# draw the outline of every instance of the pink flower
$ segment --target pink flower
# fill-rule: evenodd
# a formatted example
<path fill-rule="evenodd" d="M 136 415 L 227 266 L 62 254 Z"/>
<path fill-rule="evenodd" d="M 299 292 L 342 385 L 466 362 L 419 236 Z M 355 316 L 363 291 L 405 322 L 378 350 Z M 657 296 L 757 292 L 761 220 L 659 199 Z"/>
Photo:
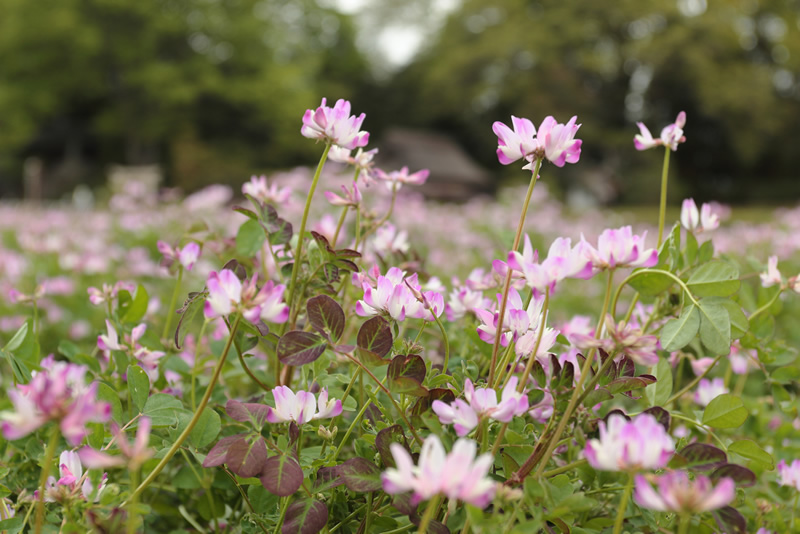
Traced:
<path fill-rule="evenodd" d="M 492 463 L 491 454 L 484 454 L 475 459 L 477 448 L 475 441 L 464 439 L 457 440 L 450 455 L 446 454 L 439 438 L 435 435 L 430 435 L 423 444 L 416 467 L 407 449 L 397 443 L 391 443 L 390 449 L 397 468 L 388 468 L 381 476 L 384 491 L 389 494 L 412 492 L 411 503 L 415 504 L 441 494 L 452 500 L 459 500 L 484 509 L 494 497 L 496 486 L 495 482 L 487 476 Z"/>
<path fill-rule="evenodd" d="M 390 190 L 399 190 L 402 184 L 418 185 L 422 185 L 426 182 L 429 175 L 429 170 L 425 169 L 409 174 L 408 167 L 403 166 L 400 170 L 392 171 L 388 174 L 377 167 L 373 173 L 374 178 L 384 181 Z"/>
<path fill-rule="evenodd" d="M 590 278 L 592 274 L 592 264 L 589 258 L 588 251 L 591 247 L 584 241 L 572 248 L 570 239 L 559 237 L 553 241 L 548 252 L 548 256 L 540 263 L 528 261 L 523 254 L 515 251 L 510 252 L 508 256 L 508 266 L 512 269 L 522 273 L 527 285 L 539 293 L 544 293 L 548 287 L 552 293 L 554 291 L 557 283 L 567 278 Z"/>
<path fill-rule="evenodd" d="M 295 394 L 288 386 L 279 386 L 272 390 L 275 402 L 275 408 L 268 407 L 267 420 L 272 424 L 293 421 L 300 425 L 312 420 L 335 417 L 342 413 L 343 409 L 341 400 L 329 400 L 327 388 L 321 390 L 318 401 L 311 392 L 299 391 Z"/>
<path fill-rule="evenodd" d="M 539 147 L 539 142 L 535 139 L 536 133 L 535 127 L 529 119 L 523 118 L 518 118 L 512 115 L 512 119 L 513 131 L 503 123 L 498 121 L 494 122 L 492 128 L 498 139 L 497 157 L 501 164 L 506 165 L 510 164 L 520 159 L 528 159 L 534 157 L 534 154 Z"/>
<path fill-rule="evenodd" d="M 386 276 L 378 276 L 375 288 L 367 282 L 363 282 L 364 298 L 356 303 L 356 312 L 359 316 L 366 317 L 382 314 L 386 314 L 397 321 L 403 321 L 406 317 L 422 319 L 433 321 L 433 313 L 438 317 L 444 310 L 444 301 L 442 295 L 433 291 L 422 291 L 415 274 L 409 277 L 405 277 L 405 272 L 393 266 L 387 272 Z"/>
<path fill-rule="evenodd" d="M 376 230 L 374 239 L 372 241 L 372 245 L 378 254 L 385 255 L 397 252 L 402 253 L 407 253 L 410 247 L 408 241 L 408 235 L 406 231 L 402 230 L 398 232 L 396 227 L 392 224 L 387 222 Z"/>
<path fill-rule="evenodd" d="M 610 314 L 605 317 L 605 326 L 611 341 L 607 347 L 611 350 L 617 350 L 629 357 L 637 363 L 648 366 L 654 365 L 658 363 L 658 356 L 659 342 L 657 337 L 653 335 L 646 335 L 641 329 L 636 327 L 632 324 L 621 321 L 615 324 Z"/>
<path fill-rule="evenodd" d="M 277 184 L 274 183 L 268 186 L 266 176 L 263 175 L 258 177 L 252 176 L 249 182 L 242 185 L 242 193 L 250 196 L 261 202 L 279 205 L 283 205 L 289 200 L 292 190 L 288 187 L 278 188 Z"/>
<path fill-rule="evenodd" d="M 52 476 L 47 478 L 44 498 L 44 502 L 63 502 L 74 496 L 79 489 L 83 498 L 88 499 L 94 496 L 94 503 L 98 500 L 106 484 L 107 474 L 103 474 L 96 493 L 94 487 L 88 477 L 81 482 L 83 478 L 83 468 L 78 453 L 71 451 L 63 451 L 59 457 L 59 480 Z M 33 495 L 38 499 L 38 489 Z"/>
<path fill-rule="evenodd" d="M 342 184 L 341 189 L 344 195 L 340 196 L 332 192 L 326 191 L 324 194 L 329 203 L 336 206 L 358 206 L 362 200 L 362 196 L 358 188 L 357 183 L 353 182 L 351 189 Z"/>
<path fill-rule="evenodd" d="M 652 510 L 694 514 L 721 508 L 729 504 L 735 498 L 735 483 L 731 478 L 725 477 L 720 479 L 715 488 L 709 478 L 703 475 L 698 475 L 691 481 L 685 471 L 673 471 L 654 477 L 659 491 L 654 490 L 647 478 L 638 474 L 635 479 L 636 484 L 634 496 L 636 501 L 640 506 Z"/>
<path fill-rule="evenodd" d="M 351 150 L 334 145 L 329 152 L 329 158 L 334 161 L 351 165 L 362 171 L 370 172 L 373 164 L 374 157 L 378 152 L 377 148 L 366 151 L 360 148 L 356 151 L 355 155 L 351 155 Z"/>
<path fill-rule="evenodd" d="M 369 133 L 360 131 L 361 126 L 365 118 L 364 112 L 358 116 L 350 116 L 351 106 L 350 102 L 342 99 L 338 100 L 333 108 L 326 106 L 326 99 L 322 98 L 321 104 L 316 110 L 308 109 L 303 116 L 301 134 L 308 138 L 322 140 L 349 150 L 366 146 L 369 140 Z"/>
<path fill-rule="evenodd" d="M 721 378 L 715 378 L 710 381 L 704 378 L 699 381 L 694 397 L 694 401 L 701 406 L 707 406 L 712 400 L 721 395 L 729 392 L 728 388 L 724 386 L 724 380 Z"/>
<path fill-rule="evenodd" d="M 778 263 L 778 257 L 774 255 L 769 257 L 768 262 L 767 270 L 760 275 L 762 286 L 766 288 L 776 285 L 780 286 L 783 282 L 781 274 L 777 267 Z"/>
<path fill-rule="evenodd" d="M 242 283 L 233 271 L 228 269 L 224 269 L 219 274 L 213 270 L 208 277 L 207 284 L 209 295 L 205 302 L 204 311 L 205 318 L 211 318 L 230 315 L 241 301 L 242 295 Z"/>
<path fill-rule="evenodd" d="M 87 367 L 64 362 L 56 362 L 52 355 L 43 359 L 41 363 L 42 371 L 34 371 L 30 382 L 26 385 L 21 384 L 8 392 L 8 396 L 14 406 L 14 411 L 0 413 L 3 434 L 7 440 L 15 440 L 24 437 L 50 421 L 59 421 L 63 437 L 71 444 L 77 446 L 88 432 L 85 425 L 90 422 L 105 422 L 110 418 L 111 409 L 108 403 L 96 401 L 97 383 L 86 386 L 84 379 Z"/>
<path fill-rule="evenodd" d="M 563 167 L 565 163 L 577 163 L 580 157 L 582 140 L 573 139 L 581 125 L 576 125 L 577 116 L 574 116 L 565 124 L 558 123 L 552 116 L 547 116 L 539 127 L 538 140 L 540 144 L 544 149 L 546 158 L 558 167 Z"/>
<path fill-rule="evenodd" d="M 779 484 L 783 486 L 791 486 L 800 492 L 800 460 L 795 459 L 791 464 L 787 464 L 785 460 L 781 460 L 777 466 L 777 469 L 779 477 Z"/>
<path fill-rule="evenodd" d="M 149 447 L 149 441 L 151 429 L 151 421 L 149 417 L 142 415 L 139 422 L 134 442 L 129 442 L 125 434 L 116 424 L 112 424 L 112 430 L 122 456 L 113 456 L 89 447 L 82 448 L 79 452 L 80 458 L 84 465 L 91 469 L 112 467 L 126 465 L 132 470 L 137 469 L 147 460 L 155 454 L 155 450 Z"/>
<path fill-rule="evenodd" d="M 644 244 L 646 239 L 647 231 L 640 235 L 633 235 L 631 226 L 627 226 L 617 229 L 606 229 L 599 236 L 597 249 L 587 245 L 585 250 L 596 271 L 621 267 L 652 267 L 658 263 L 658 253 L 656 249 L 646 249 Z"/>
<path fill-rule="evenodd" d="M 622 416 L 616 413 L 609 416 L 607 422 L 599 421 L 599 438 L 591 439 L 583 450 L 589 464 L 596 469 L 608 471 L 625 471 L 647 469 L 659 469 L 665 466 L 675 451 L 674 442 L 664 428 L 652 415 L 643 413 L 628 421 Z"/>
<path fill-rule="evenodd" d="M 683 134 L 683 128 L 686 122 L 686 115 L 682 110 L 677 116 L 675 122 L 665 127 L 662 131 L 659 139 L 654 139 L 648 128 L 642 122 L 636 122 L 641 132 L 634 137 L 634 145 L 637 150 L 644 150 L 661 145 L 668 146 L 671 150 L 676 151 L 679 143 L 685 142 L 686 138 Z"/>
<path fill-rule="evenodd" d="M 712 212 L 712 206 L 705 202 L 699 212 L 693 199 L 689 198 L 683 201 L 680 217 L 681 224 L 686 230 L 699 233 L 713 230 L 719 227 L 719 216 Z"/>
<path fill-rule="evenodd" d="M 485 388 L 475 389 L 470 379 L 465 379 L 464 394 L 468 404 L 458 399 L 450 405 L 439 400 L 433 401 L 432 408 L 439 418 L 442 424 L 454 424 L 458 436 L 462 437 L 471 431 L 478 423 L 480 418 L 487 417 L 494 420 L 507 423 L 514 417 L 525 413 L 528 409 L 528 399 L 526 395 L 516 391 L 518 377 L 512 377 L 503 390 L 500 402 L 498 402 L 495 390 L 491 388 Z"/>
<path fill-rule="evenodd" d="M 168 244 L 162 241 L 158 241 L 157 246 L 163 257 L 161 265 L 165 267 L 169 267 L 177 260 L 187 271 L 191 270 L 198 259 L 200 254 L 200 246 L 195 242 L 190 242 L 182 248 L 172 247 Z"/>

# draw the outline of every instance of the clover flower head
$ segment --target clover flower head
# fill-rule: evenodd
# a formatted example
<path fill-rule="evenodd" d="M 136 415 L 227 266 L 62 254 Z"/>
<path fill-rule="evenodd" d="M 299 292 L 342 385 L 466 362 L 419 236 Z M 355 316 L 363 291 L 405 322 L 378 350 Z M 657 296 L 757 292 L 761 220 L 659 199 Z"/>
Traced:
<path fill-rule="evenodd" d="M 762 287 L 768 288 L 774 285 L 781 286 L 783 282 L 781 274 L 777 267 L 778 265 L 778 257 L 774 255 L 769 257 L 766 271 L 761 273 L 760 276 Z"/>
<path fill-rule="evenodd" d="M 795 459 L 788 465 L 785 460 L 781 460 L 777 465 L 777 469 L 779 477 L 779 484 L 783 486 L 789 486 L 793 487 L 800 492 L 800 459 Z"/>
<path fill-rule="evenodd" d="M 634 144 L 636 149 L 641 151 L 658 146 L 668 146 L 672 151 L 676 151 L 679 143 L 683 143 L 686 139 L 684 135 L 683 128 L 686 122 L 686 114 L 682 110 L 677 116 L 675 122 L 663 128 L 659 139 L 654 139 L 648 128 L 642 122 L 637 122 L 640 132 L 634 138 Z"/>
<path fill-rule="evenodd" d="M 735 498 L 735 483 L 731 478 L 725 477 L 720 479 L 715 487 L 707 476 L 698 475 L 691 481 L 685 471 L 673 471 L 654 477 L 658 491 L 656 491 L 645 476 L 636 475 L 634 498 L 639 505 L 645 508 L 658 511 L 665 511 L 696 514 L 721 508 L 729 504 Z"/>
<path fill-rule="evenodd" d="M 694 401 L 701 406 L 706 406 L 715 398 L 730 391 L 726 387 L 722 378 L 715 378 L 711 381 L 703 377 L 698 384 L 694 397 Z"/>
<path fill-rule="evenodd" d="M 658 253 L 656 249 L 646 249 L 645 244 L 647 231 L 641 235 L 634 235 L 631 226 L 626 226 L 616 229 L 605 229 L 598 238 L 598 245 L 596 249 L 587 243 L 585 250 L 596 271 L 621 267 L 653 267 L 658 261 Z"/>
<path fill-rule="evenodd" d="M 453 424 L 458 436 L 463 437 L 477 426 L 480 418 L 486 417 L 498 421 L 508 423 L 516 416 L 524 414 L 528 409 L 528 399 L 526 394 L 517 392 L 518 377 L 512 377 L 502 391 L 501 399 L 498 403 L 496 391 L 492 388 L 483 388 L 475 389 L 470 379 L 466 379 L 464 389 L 465 402 L 458 398 L 451 405 L 436 399 L 432 404 L 432 408 L 439 418 L 442 424 Z"/>
<path fill-rule="evenodd" d="M 260 176 L 252 176 L 249 182 L 244 183 L 242 187 L 242 193 L 250 196 L 261 202 L 277 205 L 284 205 L 289 199 L 293 190 L 287 186 L 280 188 L 274 183 L 268 185 L 266 176 L 262 175 Z"/>
<path fill-rule="evenodd" d="M 339 99 L 333 108 L 326 106 L 326 99 L 322 98 L 321 104 L 316 110 L 308 109 L 305 113 L 302 120 L 301 134 L 305 137 L 325 141 L 342 148 L 350 150 L 368 145 L 369 133 L 360 131 L 361 126 L 365 118 L 364 112 L 358 116 L 350 116 L 351 106 L 349 101 Z"/>
<path fill-rule="evenodd" d="M 599 438 L 590 439 L 583 451 L 589 464 L 596 469 L 608 471 L 633 471 L 645 469 L 659 469 L 665 467 L 675 450 L 674 442 L 662 425 L 650 414 L 642 413 L 630 421 L 621 415 L 615 413 L 609 416 L 607 422 L 599 421 Z"/>
<path fill-rule="evenodd" d="M 342 413 L 343 409 L 341 400 L 329 399 L 327 388 L 323 388 L 317 400 L 313 393 L 302 391 L 294 392 L 286 386 L 279 386 L 272 390 L 275 402 L 275 408 L 269 407 L 266 419 L 272 424 L 293 421 L 299 426 L 312 420 L 335 417 Z"/>

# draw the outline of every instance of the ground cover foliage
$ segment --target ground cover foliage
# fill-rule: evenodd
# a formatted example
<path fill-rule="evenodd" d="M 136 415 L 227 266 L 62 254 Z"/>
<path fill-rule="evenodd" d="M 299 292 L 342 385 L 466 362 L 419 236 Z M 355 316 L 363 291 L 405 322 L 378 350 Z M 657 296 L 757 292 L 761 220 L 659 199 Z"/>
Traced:
<path fill-rule="evenodd" d="M 662 203 L 649 225 L 626 226 L 622 215 L 595 211 L 573 215 L 546 192 L 565 165 L 580 165 L 579 123 L 546 117 L 536 126 L 526 118 L 494 123 L 499 164 L 521 166 L 530 186 L 456 206 L 427 203 L 412 191 L 429 176 L 425 169 L 375 169 L 363 115 L 352 115 L 348 101 L 323 102 L 302 117 L 301 134 L 323 154 L 317 166 L 245 181 L 241 194 L 217 185 L 184 198 L 130 184 L 98 210 L 6 204 L 0 207 L 0 282 L 6 298 L 0 309 L 0 374 L 5 394 L 0 402 L 0 531 L 11 532 L 645 532 L 793 532 L 800 481 L 800 420 L 797 413 L 797 256 L 800 210 L 779 210 L 765 223 L 739 223 L 729 207 L 684 201 L 677 222 L 665 218 L 670 154 L 691 142 L 691 118 L 682 113 L 655 138 L 641 125 L 631 150 L 663 152 Z"/>

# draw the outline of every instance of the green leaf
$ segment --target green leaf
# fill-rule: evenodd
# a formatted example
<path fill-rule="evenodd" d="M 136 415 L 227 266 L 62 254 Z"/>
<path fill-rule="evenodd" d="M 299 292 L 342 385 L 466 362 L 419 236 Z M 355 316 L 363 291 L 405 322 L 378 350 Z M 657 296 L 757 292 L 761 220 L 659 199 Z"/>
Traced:
<path fill-rule="evenodd" d="M 722 305 L 715 301 L 710 301 L 705 299 L 700 302 L 699 310 L 701 315 L 700 334 L 700 339 L 707 349 L 713 353 L 719 355 L 724 355 L 729 354 L 731 342 L 731 324 L 729 315 L 727 309 Z"/>
<path fill-rule="evenodd" d="M 723 297 L 728 296 L 734 293 L 739 289 L 740 285 L 738 269 L 732 264 L 719 260 L 714 260 L 702 265 L 694 271 L 687 282 L 687 285 L 693 294 L 700 297 L 717 296 Z"/>
<path fill-rule="evenodd" d="M 700 247 L 698 251 L 697 257 L 698 263 L 704 264 L 711 260 L 714 254 L 713 242 L 710 240 L 703 243 Z"/>
<path fill-rule="evenodd" d="M 221 420 L 219 414 L 214 410 L 207 407 L 203 411 L 195 426 L 190 433 L 189 439 L 196 448 L 202 448 L 208 445 L 214 441 L 218 435 L 221 429 Z"/>
<path fill-rule="evenodd" d="M 145 371 L 138 365 L 128 365 L 126 373 L 129 390 L 134 404 L 139 411 L 142 411 L 149 396 L 150 390 L 150 383 L 149 378 Z"/>
<path fill-rule="evenodd" d="M 110 404 L 112 409 L 112 419 L 119 423 L 122 423 L 122 405 L 118 393 L 107 384 L 102 382 L 98 382 L 97 399 L 106 402 Z"/>
<path fill-rule="evenodd" d="M 4 347 L 4 350 L 11 352 L 17 350 L 25 339 L 27 335 L 29 328 L 29 321 L 25 321 L 16 332 Z"/>
<path fill-rule="evenodd" d="M 745 439 L 732 442 L 728 447 L 728 451 L 749 459 L 759 462 L 765 465 L 768 470 L 774 469 L 774 459 L 772 455 L 763 449 L 753 441 Z"/>
<path fill-rule="evenodd" d="M 671 395 L 673 388 L 673 379 L 671 366 L 668 360 L 662 358 L 654 368 L 653 373 L 657 380 L 656 382 L 648 385 L 645 389 L 645 394 L 649 402 L 650 406 L 659 406 L 664 405 Z"/>
<path fill-rule="evenodd" d="M 245 257 L 252 257 L 259 251 L 266 240 L 266 236 L 262 227 L 256 220 L 249 219 L 240 226 L 235 239 L 237 253 Z"/>
<path fill-rule="evenodd" d="M 664 350 L 671 352 L 681 349 L 694 339 L 698 332 L 700 327 L 700 313 L 695 305 L 689 304 L 683 308 L 680 317 L 669 320 L 664 326 L 661 332 L 660 342 Z"/>
<path fill-rule="evenodd" d="M 129 303 L 121 316 L 121 322 L 128 323 L 135 323 L 140 321 L 144 316 L 147 311 L 149 303 L 149 297 L 145 287 L 139 284 L 132 299 Z"/>
<path fill-rule="evenodd" d="M 172 395 L 157 393 L 148 398 L 142 411 L 143 415 L 150 416 L 152 427 L 161 427 L 174 425 L 177 421 L 179 412 L 187 412 L 183 408 L 182 403 Z"/>
<path fill-rule="evenodd" d="M 748 416 L 748 411 L 739 397 L 729 394 L 722 394 L 711 401 L 704 410 L 702 423 L 715 428 L 723 429 L 739 427 L 745 421 Z"/>
<path fill-rule="evenodd" d="M 732 339 L 740 339 L 749 329 L 749 320 L 737 302 L 727 298 L 714 298 L 712 297 L 704 300 L 717 302 L 721 305 L 728 311 L 731 327 L 731 335 Z"/>
<path fill-rule="evenodd" d="M 590 392 L 583 401 L 583 405 L 587 407 L 592 407 L 606 400 L 613 398 L 613 396 L 607 389 L 603 388 L 599 388 Z"/>
<path fill-rule="evenodd" d="M 629 285 L 638 292 L 643 295 L 654 296 L 664 292 L 672 286 L 675 282 L 671 277 L 665 274 L 656 272 L 648 272 L 637 276 L 630 281 Z"/>

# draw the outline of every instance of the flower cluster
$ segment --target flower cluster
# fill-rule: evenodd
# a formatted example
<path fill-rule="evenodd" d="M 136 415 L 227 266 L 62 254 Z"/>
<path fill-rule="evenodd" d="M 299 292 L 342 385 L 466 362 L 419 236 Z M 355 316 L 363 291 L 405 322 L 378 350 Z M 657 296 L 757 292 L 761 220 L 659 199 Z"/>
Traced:
<path fill-rule="evenodd" d="M 313 393 L 302 391 L 294 392 L 286 386 L 280 386 L 272 390 L 275 402 L 275 408 L 269 407 L 266 419 L 271 423 L 294 422 L 301 425 L 312 420 L 336 417 L 342 413 L 343 409 L 341 400 L 329 399 L 327 388 L 323 388 L 317 400 Z"/>
<path fill-rule="evenodd" d="M 640 506 L 652 510 L 694 514 L 719 509 L 730 503 L 735 498 L 735 483 L 731 478 L 725 477 L 720 479 L 715 487 L 707 476 L 699 475 L 691 481 L 685 471 L 673 471 L 654 477 L 659 491 L 654 490 L 647 478 L 641 475 L 636 475 L 635 482 L 635 500 Z"/>
<path fill-rule="evenodd" d="M 159 240 L 157 243 L 158 250 L 162 253 L 163 257 L 161 265 L 168 268 L 172 266 L 177 261 L 186 271 L 191 271 L 194 265 L 198 259 L 200 254 L 200 246 L 195 242 L 191 242 L 187 244 L 182 248 L 170 246 L 168 243 Z"/>
<path fill-rule="evenodd" d="M 205 318 L 212 318 L 229 315 L 238 310 L 245 319 L 252 323 L 262 320 L 275 323 L 283 323 L 288 319 L 289 307 L 282 301 L 286 285 L 280 284 L 276 285 L 273 281 L 267 281 L 259 290 L 256 285 L 257 279 L 255 275 L 243 284 L 233 271 L 224 269 L 218 273 L 212 271 L 207 281 L 208 295 L 204 309 Z"/>
<path fill-rule="evenodd" d="M 78 445 L 88 432 L 87 427 L 88 422 L 104 422 L 109 419 L 111 412 L 111 405 L 97 400 L 97 383 L 85 384 L 86 367 L 55 360 L 52 355 L 43 359 L 41 363 L 41 371 L 33 372 L 30 382 L 26 385 L 21 384 L 7 393 L 14 407 L 14 411 L 1 413 L 3 436 L 10 441 L 24 437 L 50 421 L 59 421 L 62 434 L 71 445 Z"/>
<path fill-rule="evenodd" d="M 800 492 L 800 460 L 794 460 L 791 464 L 787 464 L 785 460 L 781 460 L 777 465 L 777 469 L 779 476 L 779 481 L 780 485 L 793 487 Z"/>
<path fill-rule="evenodd" d="M 636 149 L 641 151 L 661 145 L 669 147 L 672 151 L 676 151 L 679 143 L 683 143 L 686 139 L 684 135 L 683 128 L 686 122 L 686 114 L 682 110 L 677 116 L 675 122 L 663 128 L 659 139 L 654 139 L 648 128 L 642 122 L 636 122 L 641 132 L 634 137 L 634 144 Z"/>
<path fill-rule="evenodd" d="M 292 190 L 288 187 L 280 187 L 275 183 L 268 185 L 266 176 L 252 176 L 249 182 L 242 185 L 242 194 L 248 195 L 261 202 L 281 206 L 285 204 L 291 196 Z"/>
<path fill-rule="evenodd" d="M 351 105 L 349 101 L 339 99 L 333 108 L 326 106 L 326 99 L 322 98 L 321 104 L 316 110 L 308 109 L 303 116 L 301 134 L 305 137 L 324 141 L 348 150 L 366 146 L 369 140 L 369 133 L 360 131 L 361 126 L 365 118 L 364 112 L 357 117 L 350 115 Z"/>
<path fill-rule="evenodd" d="M 719 227 L 720 222 L 718 215 L 712 212 L 712 207 L 709 203 L 704 203 L 699 211 L 693 198 L 688 198 L 683 201 L 680 216 L 680 221 L 683 227 L 689 231 L 698 233 L 712 231 Z"/>
<path fill-rule="evenodd" d="M 517 392 L 518 377 L 512 377 L 504 388 L 500 402 L 498 402 L 495 390 L 491 388 L 481 388 L 476 390 L 470 379 L 466 379 L 464 389 L 465 402 L 457 398 L 451 405 L 436 399 L 432 404 L 432 408 L 442 424 L 453 424 L 458 436 L 463 437 L 476 427 L 481 419 L 485 417 L 498 421 L 507 423 L 511 421 L 513 417 L 524 414 L 528 409 L 528 399 L 526 394 Z"/>
<path fill-rule="evenodd" d="M 142 323 L 133 328 L 130 335 L 124 335 L 124 341 L 120 342 L 119 335 L 111 321 L 106 320 L 107 333 L 99 335 L 97 341 L 98 348 L 102 351 L 106 364 L 110 359 L 111 355 L 111 351 L 121 351 L 126 352 L 132 356 L 146 372 L 153 383 L 158 377 L 159 365 L 159 361 L 166 353 L 162 351 L 155 351 L 143 346 L 138 342 L 142 337 L 146 330 L 146 324 Z"/>
<path fill-rule="evenodd" d="M 444 309 L 444 299 L 440 293 L 433 291 L 423 291 L 417 280 L 417 274 L 406 277 L 405 272 L 396 267 L 391 267 L 384 276 L 378 275 L 374 286 L 367 280 L 362 281 L 362 288 L 364 292 L 364 298 L 356 303 L 356 313 L 363 317 L 369 317 L 385 313 L 397 321 L 402 321 L 407 318 L 416 318 L 431 321 L 440 316 Z"/>
<path fill-rule="evenodd" d="M 587 461 L 594 468 L 607 471 L 634 471 L 644 469 L 659 469 L 665 467 L 675 450 L 674 442 L 664 428 L 651 414 L 643 413 L 629 421 L 621 415 L 614 413 L 609 416 L 607 422 L 599 422 L 599 438 L 589 440 L 584 450 Z"/>
<path fill-rule="evenodd" d="M 151 419 L 143 415 L 139 420 L 135 439 L 131 444 L 128 440 L 123 431 L 112 423 L 112 431 L 122 456 L 113 456 L 89 447 L 84 447 L 78 453 L 83 464 L 90 468 L 105 468 L 126 465 L 132 470 L 138 469 L 143 463 L 154 455 L 155 451 L 149 447 L 149 442 L 151 427 Z"/>
<path fill-rule="evenodd" d="M 84 477 L 82 462 L 79 454 L 73 451 L 63 451 L 59 457 L 59 468 L 60 478 L 49 476 L 45 485 L 44 502 L 63 502 L 75 496 L 79 489 L 83 499 L 88 500 L 98 501 L 106 485 L 107 475 L 103 473 L 95 493 L 95 488 L 88 477 Z M 38 498 L 38 490 L 34 496 Z"/>
<path fill-rule="evenodd" d="M 435 435 L 430 435 L 423 443 L 416 467 L 409 453 L 401 444 L 391 443 L 390 449 L 397 468 L 388 468 L 381 476 L 384 491 L 389 494 L 412 492 L 411 503 L 415 504 L 438 495 L 443 495 L 452 500 L 460 500 L 483 509 L 493 500 L 496 489 L 496 483 L 487 476 L 492 463 L 491 454 L 484 454 L 475 459 L 477 448 L 475 441 L 464 439 L 457 440 L 450 454 L 446 454 L 440 439 Z"/>
<path fill-rule="evenodd" d="M 567 163 L 577 163 L 580 157 L 582 141 L 574 138 L 581 125 L 575 123 L 578 117 L 574 116 L 565 124 L 558 123 L 552 116 L 546 117 L 541 124 L 538 131 L 529 119 L 512 117 L 513 130 L 503 123 L 498 121 L 493 124 L 492 130 L 498 138 L 497 156 L 501 164 L 508 165 L 522 158 L 529 163 L 524 167 L 533 170 L 534 162 L 545 158 L 558 167 L 562 167 Z"/>

